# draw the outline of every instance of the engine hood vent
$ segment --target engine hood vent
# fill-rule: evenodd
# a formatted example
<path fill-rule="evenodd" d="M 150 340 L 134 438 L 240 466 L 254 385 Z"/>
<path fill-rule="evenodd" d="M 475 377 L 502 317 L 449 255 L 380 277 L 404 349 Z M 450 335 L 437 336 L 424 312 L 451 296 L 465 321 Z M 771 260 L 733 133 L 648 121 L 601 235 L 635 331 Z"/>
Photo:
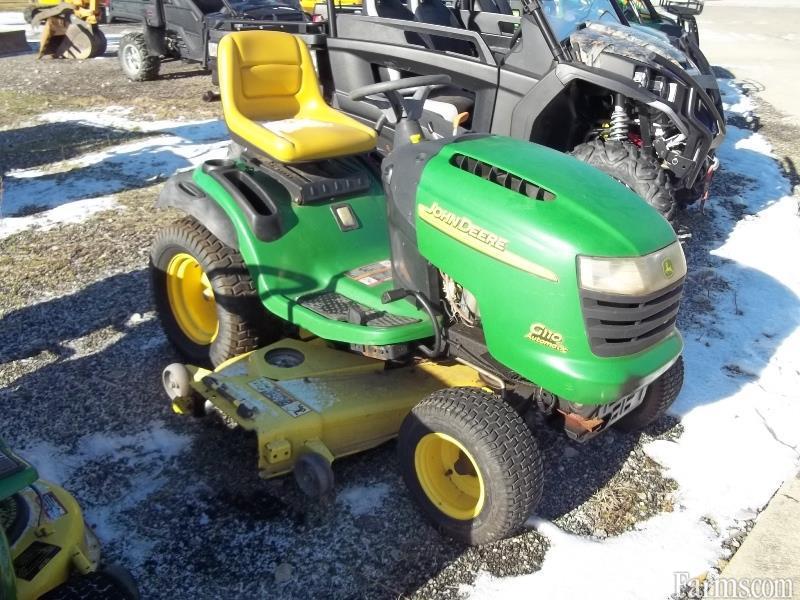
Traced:
<path fill-rule="evenodd" d="M 502 187 L 530 198 L 542 201 L 552 201 L 556 199 L 555 194 L 531 182 L 510 173 L 498 167 L 462 154 L 456 153 L 450 158 L 450 164 L 462 170 L 482 178 Z"/>

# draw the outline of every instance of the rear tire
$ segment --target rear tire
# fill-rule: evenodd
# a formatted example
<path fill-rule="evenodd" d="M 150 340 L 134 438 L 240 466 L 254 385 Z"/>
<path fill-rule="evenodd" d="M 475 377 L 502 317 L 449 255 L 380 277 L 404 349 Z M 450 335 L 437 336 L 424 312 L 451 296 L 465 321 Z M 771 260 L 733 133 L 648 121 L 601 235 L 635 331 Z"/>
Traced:
<path fill-rule="evenodd" d="M 638 431 L 646 428 L 654 423 L 664 415 L 677 397 L 683 385 L 684 373 L 684 365 L 682 355 L 668 370 L 649 386 L 641 405 L 612 425 L 621 431 L 630 432 Z"/>
<path fill-rule="evenodd" d="M 542 458 L 534 437 L 522 418 L 508 404 L 492 394 L 477 388 L 451 388 L 434 392 L 413 408 L 403 423 L 399 434 L 398 451 L 401 471 L 410 494 L 426 517 L 440 532 L 461 542 L 472 545 L 490 543 L 513 535 L 519 531 L 540 500 L 543 486 L 543 471 Z"/>
<path fill-rule="evenodd" d="M 670 222 L 675 218 L 677 206 L 667 173 L 659 164 L 656 158 L 644 153 L 633 143 L 601 139 L 597 138 L 574 148 L 571 154 L 583 162 L 595 167 L 609 175 L 629 188 L 641 197 Z"/>
<path fill-rule="evenodd" d="M 159 56 L 153 56 L 149 52 L 144 33 L 127 33 L 120 39 L 118 54 L 121 67 L 126 76 L 132 81 L 147 81 L 156 79 L 159 73 L 161 61 Z"/>
<path fill-rule="evenodd" d="M 281 322 L 266 310 L 261 303 L 250 275 L 238 251 L 225 245 L 201 224 L 191 217 L 185 217 L 160 232 L 155 239 L 150 256 L 151 279 L 156 307 L 165 333 L 180 352 L 195 364 L 216 366 L 229 359 L 255 349 L 279 338 L 282 331 Z"/>

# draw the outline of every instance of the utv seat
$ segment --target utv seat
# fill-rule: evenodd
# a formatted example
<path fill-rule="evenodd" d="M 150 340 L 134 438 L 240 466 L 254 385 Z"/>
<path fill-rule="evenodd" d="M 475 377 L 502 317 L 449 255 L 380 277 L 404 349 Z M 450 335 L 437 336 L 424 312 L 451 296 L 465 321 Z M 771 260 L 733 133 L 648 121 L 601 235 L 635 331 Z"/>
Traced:
<path fill-rule="evenodd" d="M 460 29 L 465 29 L 459 21 L 450 9 L 446 6 L 442 0 L 412 0 L 411 4 L 414 11 L 414 19 L 418 22 Z M 464 40 L 455 39 L 431 34 L 430 38 L 434 49 L 444 51 L 473 56 L 475 52 L 472 44 Z"/>
<path fill-rule="evenodd" d="M 252 30 L 232 33 L 223 37 L 219 46 L 218 60 L 219 80 L 224 118 L 234 140 L 247 151 L 266 155 L 284 163 L 305 162 L 356 154 L 372 150 L 376 142 L 376 131 L 328 106 L 322 97 L 314 68 L 307 48 L 302 40 L 286 32 Z"/>
<path fill-rule="evenodd" d="M 399 0 L 366 0 L 365 4 L 366 14 L 369 16 L 377 16 L 383 18 L 414 21 L 414 15 L 408 7 Z"/>

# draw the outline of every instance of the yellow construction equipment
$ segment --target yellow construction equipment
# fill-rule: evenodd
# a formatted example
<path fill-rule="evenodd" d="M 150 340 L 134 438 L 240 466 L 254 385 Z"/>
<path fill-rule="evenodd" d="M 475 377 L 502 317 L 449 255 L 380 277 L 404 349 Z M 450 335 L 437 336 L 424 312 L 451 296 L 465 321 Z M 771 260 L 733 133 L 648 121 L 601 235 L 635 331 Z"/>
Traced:
<path fill-rule="evenodd" d="M 106 38 L 98 25 L 100 10 L 98 0 L 42 0 L 31 5 L 26 11 L 26 20 L 29 15 L 32 25 L 43 25 L 38 56 L 51 56 L 57 58 L 87 59 L 104 54 L 107 46 Z"/>

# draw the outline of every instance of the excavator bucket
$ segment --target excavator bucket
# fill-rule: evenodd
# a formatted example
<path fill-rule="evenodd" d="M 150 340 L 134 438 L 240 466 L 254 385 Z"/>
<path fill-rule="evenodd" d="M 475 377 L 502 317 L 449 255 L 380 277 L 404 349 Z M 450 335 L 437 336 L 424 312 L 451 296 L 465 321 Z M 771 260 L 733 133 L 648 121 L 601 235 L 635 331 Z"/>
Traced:
<path fill-rule="evenodd" d="M 107 43 L 105 36 L 98 26 L 90 24 L 78 17 L 70 6 L 62 4 L 54 7 L 42 10 L 36 14 L 35 21 L 43 24 L 42 33 L 40 41 L 39 58 L 46 55 L 56 58 L 70 58 L 82 60 L 101 55 L 105 52 Z"/>

